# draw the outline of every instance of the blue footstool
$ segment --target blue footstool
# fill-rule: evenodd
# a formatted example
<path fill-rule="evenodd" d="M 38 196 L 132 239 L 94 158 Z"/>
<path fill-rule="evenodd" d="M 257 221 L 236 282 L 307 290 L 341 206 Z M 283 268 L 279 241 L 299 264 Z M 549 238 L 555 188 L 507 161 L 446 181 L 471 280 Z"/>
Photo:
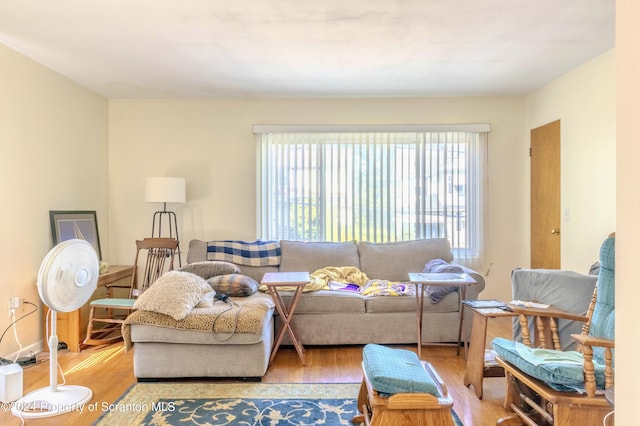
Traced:
<path fill-rule="evenodd" d="M 353 422 L 374 426 L 387 425 L 401 426 L 432 425 L 455 425 L 451 413 L 453 401 L 448 393 L 445 385 L 430 363 L 420 360 L 414 352 L 407 350 L 390 348 L 375 344 L 367 344 L 363 350 L 363 378 L 358 398 L 358 406 L 363 415 L 354 418 Z"/>

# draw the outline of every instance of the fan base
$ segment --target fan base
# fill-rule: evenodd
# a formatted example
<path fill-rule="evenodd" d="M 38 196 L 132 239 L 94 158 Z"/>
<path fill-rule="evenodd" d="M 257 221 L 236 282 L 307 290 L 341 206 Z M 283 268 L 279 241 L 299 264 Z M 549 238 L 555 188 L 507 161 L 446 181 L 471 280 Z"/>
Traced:
<path fill-rule="evenodd" d="M 81 411 L 86 403 L 92 399 L 93 395 L 92 391 L 88 388 L 80 386 L 68 385 L 60 385 L 55 392 L 51 391 L 50 387 L 38 389 L 29 393 L 22 398 L 15 402 L 11 410 L 13 415 L 23 418 L 41 418 L 54 416 L 67 413 L 73 411 Z"/>

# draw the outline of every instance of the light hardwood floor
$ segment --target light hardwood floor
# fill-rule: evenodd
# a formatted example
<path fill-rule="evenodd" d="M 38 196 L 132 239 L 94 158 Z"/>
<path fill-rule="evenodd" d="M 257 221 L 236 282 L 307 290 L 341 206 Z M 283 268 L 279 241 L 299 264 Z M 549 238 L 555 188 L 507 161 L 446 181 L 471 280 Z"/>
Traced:
<path fill-rule="evenodd" d="M 72 353 L 64 350 L 59 352 L 59 363 L 68 384 L 87 386 L 95 393 L 91 404 L 98 403 L 99 410 L 91 412 L 86 410 L 43 419 L 25 419 L 25 425 L 56 425 L 61 424 L 90 425 L 104 412 L 99 408 L 104 404 L 114 403 L 130 386 L 136 383 L 132 367 L 133 353 L 124 353 L 122 342 L 106 346 L 89 348 L 79 353 Z M 361 379 L 362 346 L 335 346 L 329 347 L 306 347 L 307 366 L 302 367 L 296 351 L 291 347 L 282 347 L 263 379 L 262 383 L 359 383 Z M 495 425 L 497 420 L 507 414 L 502 407 L 505 386 L 503 378 L 484 378 L 484 396 L 482 400 L 477 399 L 473 390 L 463 385 L 465 362 L 463 351 L 457 357 L 455 347 L 427 346 L 422 349 L 423 359 L 429 360 L 445 382 L 454 400 L 454 409 L 466 426 Z M 49 362 L 45 361 L 24 370 L 24 393 L 49 385 Z M 509 317 L 489 320 L 487 342 L 496 336 L 508 337 L 512 334 Z M 0 412 L 0 425 L 21 425 L 21 420 L 8 412 L 5 404 Z M 402 345 L 394 347 L 416 350 L 416 345 Z"/>

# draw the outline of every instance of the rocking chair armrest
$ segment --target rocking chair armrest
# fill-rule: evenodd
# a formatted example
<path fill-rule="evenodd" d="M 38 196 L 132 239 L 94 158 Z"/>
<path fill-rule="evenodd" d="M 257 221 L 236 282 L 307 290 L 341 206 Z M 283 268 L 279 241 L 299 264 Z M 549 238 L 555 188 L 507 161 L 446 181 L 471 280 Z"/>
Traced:
<path fill-rule="evenodd" d="M 532 340 L 535 346 L 543 348 L 547 348 L 551 347 L 557 350 L 561 350 L 563 345 L 560 335 L 558 325 L 558 320 L 566 320 L 583 322 L 588 323 L 589 318 L 583 315 L 573 314 L 556 308 L 552 306 L 545 308 L 524 307 L 513 304 L 508 304 L 511 310 L 518 315 L 520 326 L 522 343 L 528 346 L 532 346 Z M 529 330 L 529 318 L 533 316 L 536 330 L 534 338 L 532 339 Z M 569 335 L 564 338 L 569 340 Z"/>
<path fill-rule="evenodd" d="M 596 382 L 595 369 L 593 359 L 593 346 L 601 347 L 605 347 L 604 358 L 605 365 L 604 378 L 605 382 L 604 385 L 605 389 L 611 387 L 614 382 L 613 355 L 613 350 L 615 347 L 615 341 L 611 339 L 586 335 L 582 335 L 572 334 L 571 337 L 577 341 L 582 347 L 582 351 L 584 358 L 583 368 L 586 394 L 590 397 L 594 397 L 596 393 Z"/>
<path fill-rule="evenodd" d="M 595 346 L 613 349 L 615 348 L 615 340 L 606 338 L 599 337 L 588 335 L 576 334 L 572 334 L 571 337 L 575 340 L 582 345 Z"/>
<path fill-rule="evenodd" d="M 509 308 L 516 314 L 528 316 L 545 318 L 564 319 L 574 321 L 588 322 L 589 320 L 588 316 L 570 313 L 550 306 L 546 309 L 542 308 L 532 308 L 524 307 L 512 304 L 508 304 Z"/>

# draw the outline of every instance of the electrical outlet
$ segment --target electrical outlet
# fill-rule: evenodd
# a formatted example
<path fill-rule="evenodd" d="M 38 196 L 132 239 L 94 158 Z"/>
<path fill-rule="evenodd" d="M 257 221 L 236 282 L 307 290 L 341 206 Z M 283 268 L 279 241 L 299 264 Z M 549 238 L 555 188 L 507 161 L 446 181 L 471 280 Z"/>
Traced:
<path fill-rule="evenodd" d="M 16 296 L 12 296 L 10 299 L 10 308 L 13 309 L 19 309 L 21 306 L 22 302 L 21 298 Z"/>

